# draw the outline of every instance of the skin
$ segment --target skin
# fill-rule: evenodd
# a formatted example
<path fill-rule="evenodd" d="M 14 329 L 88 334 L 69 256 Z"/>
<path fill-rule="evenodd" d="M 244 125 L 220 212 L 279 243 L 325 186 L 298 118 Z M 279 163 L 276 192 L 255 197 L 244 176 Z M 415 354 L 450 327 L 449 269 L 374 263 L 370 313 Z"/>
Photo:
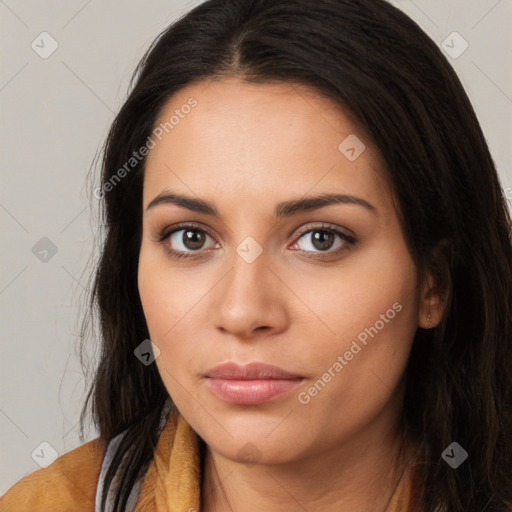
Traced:
<path fill-rule="evenodd" d="M 397 427 L 403 391 L 403 376 L 416 328 L 436 326 L 443 310 L 432 288 L 432 277 L 420 281 L 400 227 L 384 163 L 374 145 L 350 114 L 309 88 L 293 84 L 253 84 L 235 77 L 199 82 L 181 90 L 170 99 L 157 122 L 165 121 L 192 97 L 199 103 L 149 152 L 145 171 L 143 198 L 143 230 L 138 273 L 139 291 L 152 342 L 162 351 L 155 361 L 167 390 L 183 416 L 208 445 L 202 493 L 202 511 L 313 510 L 385 511 L 405 464 L 413 454 L 414 446 L 408 444 L 404 460 L 396 456 L 398 446 Z M 206 371 L 225 361 L 270 363 L 305 377 L 299 387 L 262 405 L 230 405 L 210 392 L 203 377 Z M 377 322 L 396 302 L 403 307 L 306 405 L 298 401 L 299 392 L 307 392 L 350 347 L 357 335 Z M 358 204 L 336 204 L 278 219 L 273 214 L 276 203 L 331 192 L 350 194 L 373 204 L 374 213 Z M 214 204 L 222 217 L 193 212 L 174 204 L 160 204 L 147 210 L 148 203 L 164 191 L 188 195 Z M 184 245 L 181 231 L 159 244 L 157 235 L 181 222 L 199 223 L 204 239 L 203 246 Z M 334 234 L 330 245 L 315 245 L 311 233 L 299 235 L 300 227 L 320 228 L 325 223 L 356 238 L 354 246 Z M 337 147 L 349 134 L 355 134 L 367 147 L 357 159 L 351 162 Z M 250 235 L 264 251 L 250 264 L 237 253 L 237 247 Z M 240 449 L 252 442 L 256 463 L 247 464 Z M 165 245 L 194 256 L 177 260 L 166 252 Z"/>

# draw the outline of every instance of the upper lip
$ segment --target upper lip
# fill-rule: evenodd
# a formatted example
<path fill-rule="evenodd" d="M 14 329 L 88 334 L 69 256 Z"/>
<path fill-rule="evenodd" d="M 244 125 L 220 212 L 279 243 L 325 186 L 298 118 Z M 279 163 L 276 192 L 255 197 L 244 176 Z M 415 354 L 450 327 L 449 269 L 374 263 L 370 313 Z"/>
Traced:
<path fill-rule="evenodd" d="M 260 362 L 255 362 L 243 365 L 232 362 L 227 362 L 218 365 L 206 372 L 205 377 L 238 380 L 265 379 L 285 379 L 302 378 L 297 374 L 291 373 L 277 366 L 272 365 Z"/>

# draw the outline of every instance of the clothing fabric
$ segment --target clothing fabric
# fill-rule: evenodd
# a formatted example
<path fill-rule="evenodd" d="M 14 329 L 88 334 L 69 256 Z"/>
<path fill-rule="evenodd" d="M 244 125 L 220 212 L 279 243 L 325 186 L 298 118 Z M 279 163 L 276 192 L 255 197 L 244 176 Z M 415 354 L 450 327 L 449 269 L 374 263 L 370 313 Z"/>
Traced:
<path fill-rule="evenodd" d="M 110 488 L 107 496 L 105 508 L 102 511 L 101 504 L 101 500 L 104 486 L 103 484 L 108 470 L 112 463 L 112 460 L 119 444 L 126 432 L 126 430 L 112 439 L 108 445 L 103 456 L 98 482 L 95 499 L 95 512 L 111 512 L 114 508 L 114 493 L 112 487 Z M 130 494 L 125 508 L 125 512 L 134 512 L 138 500 L 143 478 L 139 478 L 133 487 Z M 168 400 L 162 411 L 158 429 L 158 435 L 159 437 L 168 420 L 172 404 L 170 400 Z"/>
<path fill-rule="evenodd" d="M 59 457 L 50 465 L 26 476 L 11 487 L 0 499 L 0 512 L 69 512 L 74 511 L 111 512 L 113 495 L 109 493 L 105 510 L 100 509 L 100 500 L 103 487 L 103 480 L 117 446 L 125 432 L 117 436 L 106 446 L 97 438 Z M 163 411 L 159 426 L 160 432 L 154 456 L 146 473 L 132 489 L 126 512 L 200 512 L 201 468 L 199 441 L 197 435 L 179 412 L 169 404 Z M 386 512 L 419 512 L 421 481 L 418 464 L 411 463 L 407 467 L 392 497 Z"/>

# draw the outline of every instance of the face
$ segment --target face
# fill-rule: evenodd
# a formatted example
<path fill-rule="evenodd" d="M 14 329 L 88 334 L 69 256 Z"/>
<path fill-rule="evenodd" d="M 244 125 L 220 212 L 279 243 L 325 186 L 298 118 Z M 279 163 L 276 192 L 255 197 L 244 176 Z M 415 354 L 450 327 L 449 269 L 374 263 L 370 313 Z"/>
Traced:
<path fill-rule="evenodd" d="M 421 310 L 417 273 L 400 227 L 385 166 L 376 148 L 350 115 L 308 87 L 289 84 L 251 84 L 233 78 L 192 84 L 173 96 L 159 117 L 154 144 L 147 157 L 143 189 L 143 228 L 138 277 L 139 291 L 151 339 L 161 352 L 155 362 L 169 394 L 186 420 L 214 451 L 232 460 L 257 460 L 261 463 L 285 463 L 355 445 L 358 439 L 381 436 L 397 423 L 403 375 Z"/>

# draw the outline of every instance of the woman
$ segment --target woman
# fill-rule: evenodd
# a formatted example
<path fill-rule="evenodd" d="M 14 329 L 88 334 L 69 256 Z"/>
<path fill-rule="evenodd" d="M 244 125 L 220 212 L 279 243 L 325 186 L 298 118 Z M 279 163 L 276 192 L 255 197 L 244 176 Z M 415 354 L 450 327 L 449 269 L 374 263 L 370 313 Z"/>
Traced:
<path fill-rule="evenodd" d="M 101 436 L 16 483 L 0 501 L 0 509 L 182 511 L 270 510 L 493 511 L 512 510 L 512 273 L 511 220 L 491 156 L 467 95 L 438 47 L 403 13 L 381 0 L 210 0 L 198 6 L 163 32 L 138 66 L 134 88 L 113 124 L 104 151 L 102 180 L 93 193 L 104 201 L 106 236 L 91 299 L 91 309 L 99 308 L 103 348 L 96 377 L 88 397 Z"/>

